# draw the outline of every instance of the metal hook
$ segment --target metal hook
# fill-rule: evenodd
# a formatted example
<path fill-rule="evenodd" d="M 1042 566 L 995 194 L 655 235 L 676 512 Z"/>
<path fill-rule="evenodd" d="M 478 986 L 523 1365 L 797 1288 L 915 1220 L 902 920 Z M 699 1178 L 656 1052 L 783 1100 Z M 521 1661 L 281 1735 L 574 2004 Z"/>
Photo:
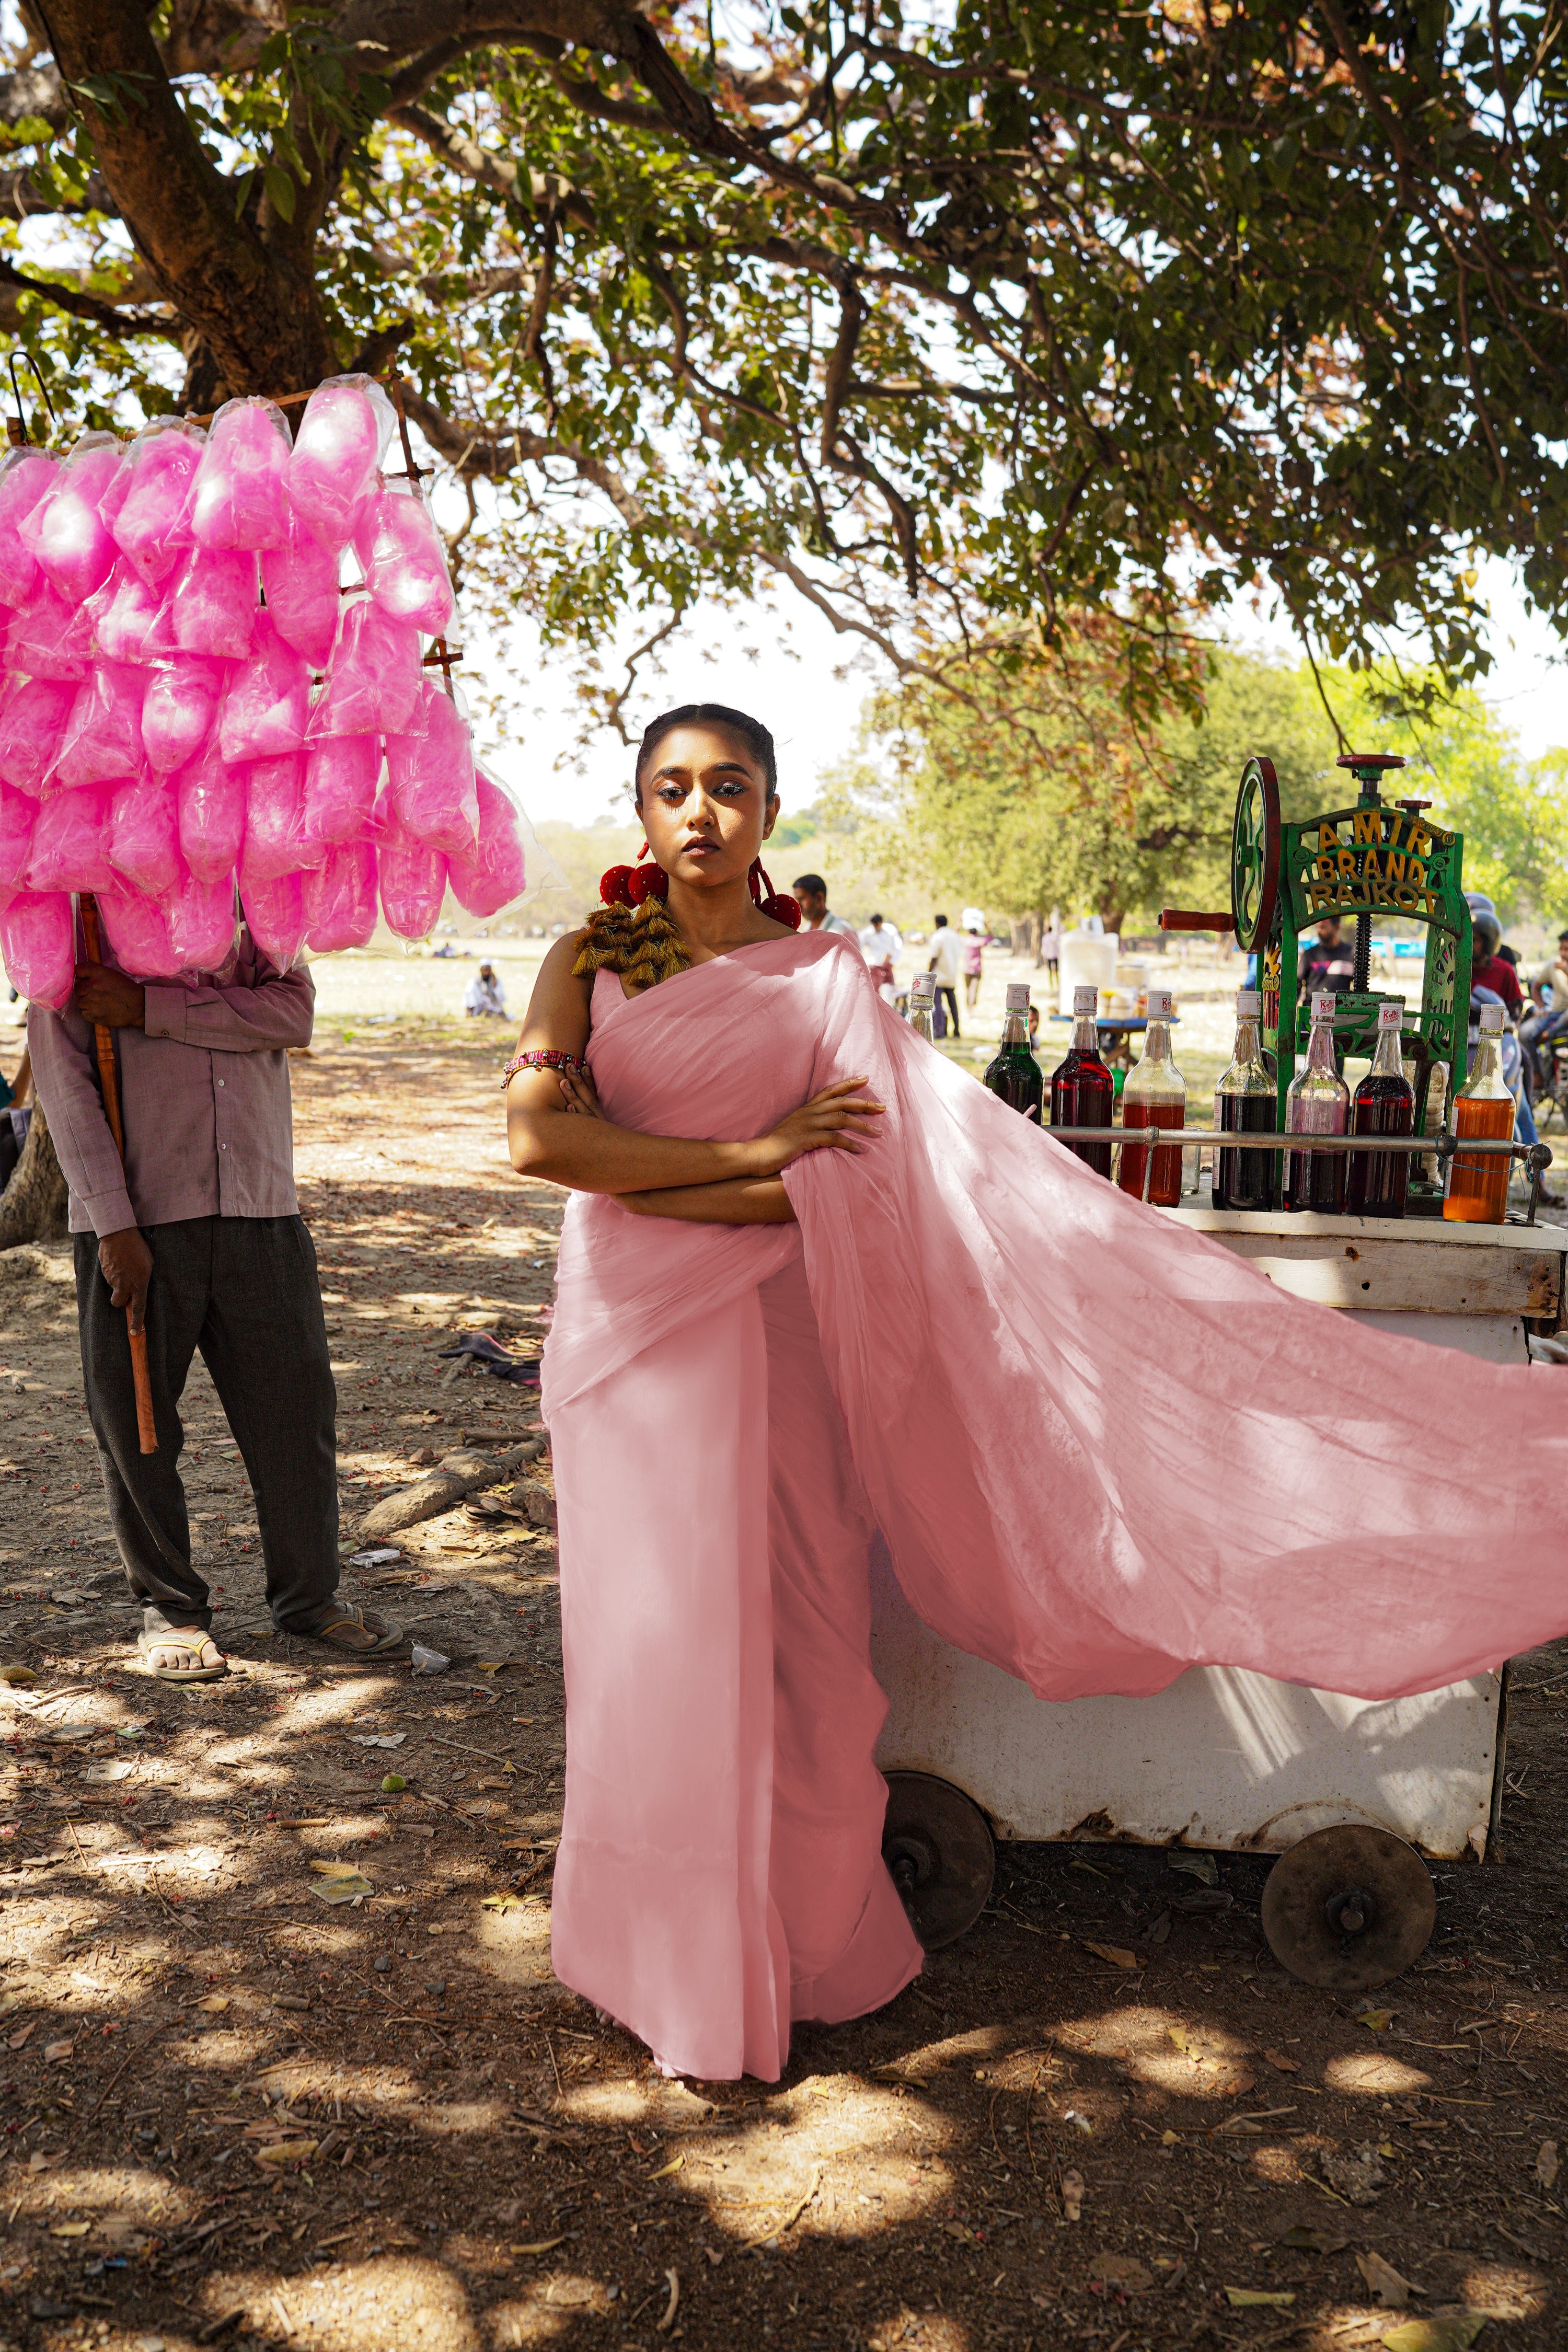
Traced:
<path fill-rule="evenodd" d="M 16 374 L 17 358 L 25 360 L 32 368 L 41 398 L 50 419 L 51 432 L 58 432 L 58 421 L 53 409 L 42 374 L 32 353 L 25 350 L 19 353 L 14 350 L 8 356 L 8 369 L 16 407 L 16 415 L 6 420 L 7 436 L 12 446 L 27 446 L 29 439 L 23 413 L 23 404 Z"/>

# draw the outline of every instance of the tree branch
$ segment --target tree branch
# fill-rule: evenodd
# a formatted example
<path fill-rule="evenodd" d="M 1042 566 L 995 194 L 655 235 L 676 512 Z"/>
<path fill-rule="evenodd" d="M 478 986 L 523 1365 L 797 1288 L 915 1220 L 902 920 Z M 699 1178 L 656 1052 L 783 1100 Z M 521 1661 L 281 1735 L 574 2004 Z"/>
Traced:
<path fill-rule="evenodd" d="M 128 313 L 116 309 L 112 303 L 60 282 L 26 276 L 0 257 L 0 283 L 20 293 L 33 293 L 69 314 L 89 320 L 117 338 L 138 334 L 153 334 L 176 342 L 182 339 L 182 327 L 176 317 L 163 313 Z"/>

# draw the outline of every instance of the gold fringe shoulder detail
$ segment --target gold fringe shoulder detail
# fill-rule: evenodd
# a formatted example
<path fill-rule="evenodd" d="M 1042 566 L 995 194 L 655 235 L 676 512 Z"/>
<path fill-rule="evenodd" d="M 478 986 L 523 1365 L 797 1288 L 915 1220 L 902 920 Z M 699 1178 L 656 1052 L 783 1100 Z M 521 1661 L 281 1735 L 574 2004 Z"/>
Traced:
<path fill-rule="evenodd" d="M 636 910 L 621 906 L 600 906 L 590 914 L 574 968 L 574 976 L 589 976 L 602 970 L 621 974 L 630 981 L 635 993 L 690 967 L 690 960 L 679 932 L 660 900 L 649 899 Z"/>

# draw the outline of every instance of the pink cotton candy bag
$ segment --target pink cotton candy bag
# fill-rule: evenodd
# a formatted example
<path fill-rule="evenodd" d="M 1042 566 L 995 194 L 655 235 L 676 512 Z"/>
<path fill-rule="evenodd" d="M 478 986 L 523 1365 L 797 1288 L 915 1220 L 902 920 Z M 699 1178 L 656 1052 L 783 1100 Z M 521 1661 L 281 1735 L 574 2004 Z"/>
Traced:
<path fill-rule="evenodd" d="M 344 599 L 345 610 L 328 674 L 326 690 L 311 713 L 308 737 L 312 741 L 334 735 L 387 734 L 408 727 L 418 700 L 422 678 L 419 635 L 411 625 L 388 619 L 366 596 Z"/>
<path fill-rule="evenodd" d="M 170 604 L 161 590 L 150 586 L 133 566 L 121 557 L 105 582 L 86 604 L 97 653 L 111 660 L 143 664 L 170 656 L 175 649 Z"/>
<path fill-rule="evenodd" d="M 158 897 L 175 889 L 185 870 L 179 848 L 177 806 L 174 790 L 166 777 L 149 774 L 122 782 L 113 793 L 110 816 L 109 856 L 115 871 L 139 891 Z"/>
<path fill-rule="evenodd" d="M 0 784 L 0 887 L 12 890 L 20 887 L 28 864 L 32 831 L 37 812 L 37 803 L 8 786 Z"/>
<path fill-rule="evenodd" d="M 17 613 L 7 635 L 5 658 L 9 668 L 35 678 L 79 679 L 86 675 L 93 657 L 92 623 L 87 606 L 67 602 L 41 575 L 24 609 Z"/>
<path fill-rule="evenodd" d="M 288 491 L 292 510 L 305 529 L 335 551 L 344 547 L 353 531 L 364 502 L 375 487 L 378 468 L 396 420 L 387 394 L 366 375 L 348 375 L 327 380 L 314 391 L 305 409 L 289 465 Z"/>
<path fill-rule="evenodd" d="M 142 982 L 173 979 L 184 968 L 172 945 L 169 918 L 171 898 L 157 899 L 134 887 L 120 883 L 99 893 L 97 901 L 110 944 L 122 971 Z"/>
<path fill-rule="evenodd" d="M 239 661 L 250 656 L 258 603 L 258 569 L 256 555 L 240 551 L 195 549 L 177 573 L 170 596 L 174 642 L 180 651 Z"/>
<path fill-rule="evenodd" d="M 308 841 L 337 845 L 363 837 L 371 825 L 382 763 L 382 743 L 379 736 L 332 736 L 308 746 L 305 773 L 305 831 Z"/>
<path fill-rule="evenodd" d="M 452 623 L 455 604 L 444 547 L 421 490 L 414 485 L 387 485 L 370 500 L 353 541 L 371 598 L 386 616 L 413 625 L 427 635 L 444 635 Z"/>
<path fill-rule="evenodd" d="M 447 876 L 453 894 L 467 912 L 487 920 L 524 892 L 527 883 L 527 868 L 517 813 L 506 793 L 481 772 L 475 772 L 479 815 L 478 845 L 472 852 L 450 856 Z"/>
<path fill-rule="evenodd" d="M 60 460 L 42 451 L 24 447 L 9 451 L 0 464 L 0 602 L 13 607 L 22 607 L 33 593 L 38 575 L 37 559 L 20 535 L 20 528 L 55 484 Z"/>
<path fill-rule="evenodd" d="M 240 879 L 241 905 L 253 939 L 279 971 L 288 970 L 298 959 L 305 941 L 306 930 L 301 876 L 294 872 L 270 881 L 247 880 L 243 871 Z"/>
<path fill-rule="evenodd" d="M 375 810 L 378 827 L 377 861 L 382 909 L 389 928 L 398 936 L 414 941 L 427 937 L 437 919 L 447 887 L 447 866 L 445 856 L 415 840 L 401 825 L 385 794 Z"/>
<path fill-rule="evenodd" d="M 137 773 L 142 762 L 142 714 L 147 682 L 146 672 L 136 667 L 100 661 L 77 691 L 48 788 L 66 789 L 121 780 Z"/>
<path fill-rule="evenodd" d="M 290 514 L 288 540 L 282 547 L 265 551 L 260 559 L 262 583 L 268 613 L 279 635 L 318 671 L 324 670 L 330 659 L 338 629 L 340 606 L 339 552 L 313 536 Z"/>
<path fill-rule="evenodd" d="M 219 755 L 215 742 L 210 742 L 174 779 L 180 852 L 195 880 L 205 886 L 233 875 L 243 847 L 246 818 L 246 784 L 243 772 L 229 770 Z"/>
<path fill-rule="evenodd" d="M 472 745 L 465 718 L 455 701 L 436 682 L 427 679 L 422 686 L 408 730 L 388 735 L 385 747 L 390 806 L 399 824 L 416 840 L 447 855 L 472 853 L 478 841 L 479 810 Z"/>
<path fill-rule="evenodd" d="M 191 513 L 195 485 L 208 437 L 203 429 L 183 419 L 160 419 L 135 436 L 104 509 L 110 533 L 121 553 L 150 588 L 163 588 L 192 543 Z"/>
<path fill-rule="evenodd" d="M 115 878 L 108 850 L 111 794 L 100 785 L 48 793 L 38 806 L 24 881 L 27 889 L 43 893 L 96 891 L 111 886 Z"/>
<path fill-rule="evenodd" d="M 79 605 L 104 583 L 115 560 L 117 550 L 99 509 L 125 460 L 123 446 L 114 436 L 95 431 L 82 436 L 64 460 L 48 492 L 18 525 L 18 536 L 55 591 L 69 604 Z"/>
<path fill-rule="evenodd" d="M 22 997 L 60 1012 L 71 997 L 75 973 L 74 918 L 68 896 L 18 891 L 0 911 L 0 955 L 11 982 Z"/>
<path fill-rule="evenodd" d="M 171 948 L 179 971 L 213 971 L 222 965 L 234 947 L 236 929 L 234 876 L 227 873 L 208 882 L 187 873 L 169 900 L 169 929 Z"/>
<path fill-rule="evenodd" d="M 318 954 L 368 945 L 377 920 L 377 859 L 374 846 L 367 841 L 337 845 L 330 849 L 319 870 L 303 877 L 303 910 L 308 945 Z"/>
<path fill-rule="evenodd" d="M 79 689 L 71 681 L 35 678 L 17 683 L 0 704 L 0 781 L 37 799 L 56 765 Z"/>
<path fill-rule="evenodd" d="M 231 675 L 219 715 L 219 751 L 230 764 L 270 760 L 297 751 L 303 745 L 309 711 L 310 673 L 304 657 L 280 637 L 268 610 L 255 615 L 252 657 Z"/>
<path fill-rule="evenodd" d="M 142 745 L 149 766 L 166 774 L 184 767 L 202 749 L 210 735 L 227 673 L 226 664 L 194 656 L 182 656 L 152 672 L 143 701 L 142 718 Z"/>
<path fill-rule="evenodd" d="M 215 415 L 195 484 L 190 518 L 191 532 L 198 548 L 258 551 L 284 545 L 288 534 L 289 510 L 286 489 L 290 449 L 289 431 L 281 411 L 269 400 L 252 395 L 227 402 Z"/>

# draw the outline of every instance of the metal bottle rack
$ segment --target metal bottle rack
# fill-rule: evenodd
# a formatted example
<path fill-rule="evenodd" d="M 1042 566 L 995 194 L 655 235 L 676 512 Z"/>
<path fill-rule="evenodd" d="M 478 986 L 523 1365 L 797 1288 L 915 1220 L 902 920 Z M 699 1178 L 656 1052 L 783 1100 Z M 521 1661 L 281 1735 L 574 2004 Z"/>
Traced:
<path fill-rule="evenodd" d="M 1258 955 L 1264 1044 L 1276 1055 L 1279 1129 L 1283 1130 L 1287 1093 L 1310 1032 L 1310 1008 L 1298 986 L 1296 942 L 1303 929 L 1331 915 L 1355 921 L 1352 989 L 1336 997 L 1334 1042 L 1341 1054 L 1370 1055 L 1375 1043 L 1379 1006 L 1394 996 L 1368 986 L 1372 926 L 1375 918 L 1422 921 L 1430 932 L 1420 1013 L 1402 1035 L 1402 1052 L 1414 1064 L 1415 1134 L 1425 1131 L 1433 1070 L 1444 1066 L 1447 1104 L 1465 1079 L 1471 960 L 1471 921 L 1462 887 L 1462 836 L 1426 821 L 1423 800 L 1384 801 L 1380 788 L 1384 773 L 1405 766 L 1399 754 L 1356 751 L 1338 759 L 1358 786 L 1355 804 L 1290 824 L 1282 823 L 1276 771 L 1267 757 L 1249 758 L 1242 772 L 1233 820 L 1229 913 L 1165 908 L 1159 919 L 1163 930 L 1231 932 L 1242 950 Z M 1436 1214 L 1441 1188 L 1412 1171 L 1411 1208 Z"/>

